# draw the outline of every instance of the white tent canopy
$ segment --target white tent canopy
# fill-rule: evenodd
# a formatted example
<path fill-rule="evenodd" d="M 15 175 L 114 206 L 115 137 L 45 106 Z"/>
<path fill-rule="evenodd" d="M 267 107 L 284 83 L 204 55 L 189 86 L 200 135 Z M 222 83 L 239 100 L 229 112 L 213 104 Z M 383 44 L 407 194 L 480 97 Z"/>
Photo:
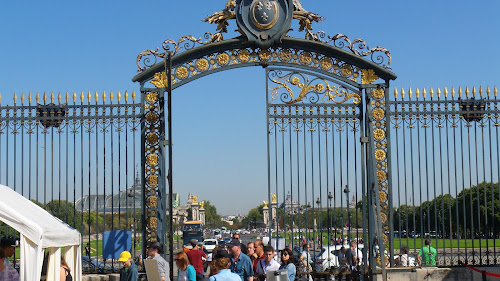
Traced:
<path fill-rule="evenodd" d="M 65 257 L 72 274 L 75 281 L 81 281 L 82 277 L 81 242 L 81 236 L 79 232 L 46 211 L 37 205 L 8 187 L 0 184 L 0 220 L 20 232 L 20 281 L 27 281 L 40 280 L 44 254 L 44 250 L 48 248 L 50 257 L 47 272 L 47 281 L 59 280 L 61 248 L 66 246 L 66 252 Z"/>

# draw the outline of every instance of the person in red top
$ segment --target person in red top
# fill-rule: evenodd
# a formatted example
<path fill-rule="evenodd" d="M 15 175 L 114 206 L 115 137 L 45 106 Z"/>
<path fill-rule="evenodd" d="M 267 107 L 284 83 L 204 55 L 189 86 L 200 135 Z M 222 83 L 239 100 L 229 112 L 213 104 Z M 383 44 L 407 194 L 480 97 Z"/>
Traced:
<path fill-rule="evenodd" d="M 265 258 L 264 255 L 263 244 L 262 240 L 256 240 L 254 243 L 254 248 L 255 253 L 254 254 L 254 258 L 252 259 L 254 272 L 256 272 L 257 268 L 257 265 L 259 261 L 264 259 Z"/>
<path fill-rule="evenodd" d="M 202 281 L 204 276 L 203 267 L 203 262 L 202 257 L 207 258 L 207 257 L 204 251 L 199 249 L 197 243 L 198 245 L 198 241 L 196 239 L 192 239 L 190 242 L 193 248 L 190 251 L 186 252 L 187 255 L 192 266 L 195 268 L 196 272 L 196 280 L 198 281 Z"/>

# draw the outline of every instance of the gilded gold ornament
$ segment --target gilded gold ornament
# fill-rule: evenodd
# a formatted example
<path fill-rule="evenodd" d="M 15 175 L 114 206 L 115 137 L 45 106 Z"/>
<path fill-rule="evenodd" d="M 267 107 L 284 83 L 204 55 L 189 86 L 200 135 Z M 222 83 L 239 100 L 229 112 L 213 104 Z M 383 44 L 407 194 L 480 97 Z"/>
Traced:
<path fill-rule="evenodd" d="M 207 60 L 203 58 L 201 59 L 199 59 L 196 63 L 196 68 L 200 71 L 205 71 L 209 68 L 209 64 Z"/>
<path fill-rule="evenodd" d="M 159 117 L 158 116 L 155 112 L 150 112 L 146 115 L 146 119 L 149 123 L 153 124 L 157 121 Z"/>
<path fill-rule="evenodd" d="M 158 200 L 156 196 L 149 196 L 151 197 L 147 198 L 147 205 L 151 208 L 157 208 L 158 204 L 157 205 Z"/>
<path fill-rule="evenodd" d="M 187 78 L 189 72 L 187 68 L 183 66 L 179 66 L 175 72 L 176 77 L 180 78 L 178 79 L 183 79 Z"/>
<path fill-rule="evenodd" d="M 225 65 L 229 63 L 229 59 L 230 59 L 228 54 L 224 53 L 222 53 L 217 56 L 217 62 L 221 65 Z"/>
<path fill-rule="evenodd" d="M 246 50 L 240 50 L 238 53 L 238 59 L 242 62 L 247 62 L 249 60 L 250 56 L 249 52 Z"/>
<path fill-rule="evenodd" d="M 385 137 L 385 131 L 379 128 L 374 130 L 374 138 L 378 141 L 380 141 L 384 139 Z"/>
<path fill-rule="evenodd" d="M 307 52 L 305 52 L 300 55 L 300 59 L 301 63 L 308 65 L 309 64 L 312 62 L 312 57 L 311 53 Z"/>
<path fill-rule="evenodd" d="M 154 187 L 158 186 L 158 177 L 155 175 L 151 175 L 147 178 L 147 182 L 149 186 Z"/>
<path fill-rule="evenodd" d="M 378 99 L 382 99 L 384 97 L 384 93 L 383 89 L 377 88 L 375 89 L 373 89 L 372 93 L 374 98 Z"/>
<path fill-rule="evenodd" d="M 328 70 L 332 67 L 333 63 L 331 59 L 329 58 L 323 58 L 320 62 L 321 68 L 324 70 Z"/>
<path fill-rule="evenodd" d="M 158 156 L 155 154 L 151 154 L 147 156 L 147 163 L 152 166 L 156 166 L 158 163 Z"/>
<path fill-rule="evenodd" d="M 352 75 L 352 71 L 353 71 L 351 66 L 349 65 L 343 65 L 341 68 L 341 75 L 345 77 L 351 76 Z"/>
<path fill-rule="evenodd" d="M 383 244 L 386 245 L 387 244 L 389 240 L 387 235 L 385 234 L 382 235 Z"/>
<path fill-rule="evenodd" d="M 157 218 L 155 217 L 151 217 L 149 218 L 148 227 L 151 229 L 156 229 L 157 227 Z"/>
<path fill-rule="evenodd" d="M 385 114 L 383 110 L 379 108 L 377 108 L 373 110 L 373 117 L 378 120 L 382 120 L 380 119 L 384 118 Z"/>
<path fill-rule="evenodd" d="M 381 161 L 385 159 L 386 157 L 386 152 L 381 149 L 377 149 L 375 152 L 375 158 L 377 161 Z"/>
<path fill-rule="evenodd" d="M 292 55 L 290 51 L 291 50 L 286 49 L 281 52 L 280 53 L 280 57 L 281 61 L 286 62 L 290 61 L 292 57 Z"/>
<path fill-rule="evenodd" d="M 365 70 L 364 68 L 362 71 L 362 79 L 361 77 L 362 84 L 371 84 L 378 79 L 378 77 L 375 73 L 373 69 Z"/>
<path fill-rule="evenodd" d="M 271 55 L 271 53 L 267 50 L 260 50 L 258 54 L 259 58 L 264 61 L 269 59 Z"/>
<path fill-rule="evenodd" d="M 321 92 L 323 89 L 324 91 L 324 85 L 322 84 L 316 84 L 315 89 L 316 91 Z"/>
<path fill-rule="evenodd" d="M 385 224 L 387 221 L 387 215 L 385 213 L 381 212 L 381 220 L 382 224 Z"/>
<path fill-rule="evenodd" d="M 384 171 L 380 170 L 378 170 L 377 173 L 377 178 L 379 182 L 381 182 L 385 180 L 387 175 L 386 174 Z"/>
<path fill-rule="evenodd" d="M 154 145 L 158 142 L 159 138 L 155 133 L 149 133 L 146 139 L 147 141 L 150 145 Z"/>
<path fill-rule="evenodd" d="M 146 96 L 146 100 L 150 103 L 155 103 L 157 101 L 158 97 L 157 93 L 148 93 Z"/>
<path fill-rule="evenodd" d="M 298 85 L 300 81 L 300 80 L 297 76 L 293 76 L 295 77 L 292 77 L 291 82 L 292 85 Z"/>
<path fill-rule="evenodd" d="M 387 196 L 385 192 L 381 191 L 379 191 L 379 201 L 381 202 L 385 202 L 387 200 Z"/>

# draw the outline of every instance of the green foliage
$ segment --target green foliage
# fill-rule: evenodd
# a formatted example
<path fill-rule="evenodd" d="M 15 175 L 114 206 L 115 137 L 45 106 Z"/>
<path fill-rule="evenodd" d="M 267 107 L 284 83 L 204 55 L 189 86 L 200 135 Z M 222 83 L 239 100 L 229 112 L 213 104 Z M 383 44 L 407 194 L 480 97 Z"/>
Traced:
<path fill-rule="evenodd" d="M 53 200 L 45 205 L 45 209 L 50 213 L 64 222 L 78 230 L 82 233 L 82 222 L 81 217 L 77 211 L 76 213 L 73 203 L 69 202 L 65 200 Z"/>

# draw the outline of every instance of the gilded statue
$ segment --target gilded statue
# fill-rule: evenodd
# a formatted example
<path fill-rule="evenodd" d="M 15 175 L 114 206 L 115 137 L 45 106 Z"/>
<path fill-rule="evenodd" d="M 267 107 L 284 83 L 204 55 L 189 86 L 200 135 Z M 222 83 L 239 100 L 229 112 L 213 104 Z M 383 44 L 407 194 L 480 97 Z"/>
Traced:
<path fill-rule="evenodd" d="M 192 203 L 194 204 L 195 203 L 199 203 L 197 201 L 197 197 L 199 196 L 194 196 L 193 194 L 192 199 Z"/>
<path fill-rule="evenodd" d="M 200 202 L 200 208 L 203 209 L 204 209 L 204 207 L 205 201 L 201 201 L 203 202 Z"/>
<path fill-rule="evenodd" d="M 264 206 L 264 208 L 267 208 L 268 206 L 268 202 L 264 200 L 263 202 Z"/>
<path fill-rule="evenodd" d="M 275 193 L 273 193 L 272 196 L 272 203 L 277 203 L 277 198 Z"/>

